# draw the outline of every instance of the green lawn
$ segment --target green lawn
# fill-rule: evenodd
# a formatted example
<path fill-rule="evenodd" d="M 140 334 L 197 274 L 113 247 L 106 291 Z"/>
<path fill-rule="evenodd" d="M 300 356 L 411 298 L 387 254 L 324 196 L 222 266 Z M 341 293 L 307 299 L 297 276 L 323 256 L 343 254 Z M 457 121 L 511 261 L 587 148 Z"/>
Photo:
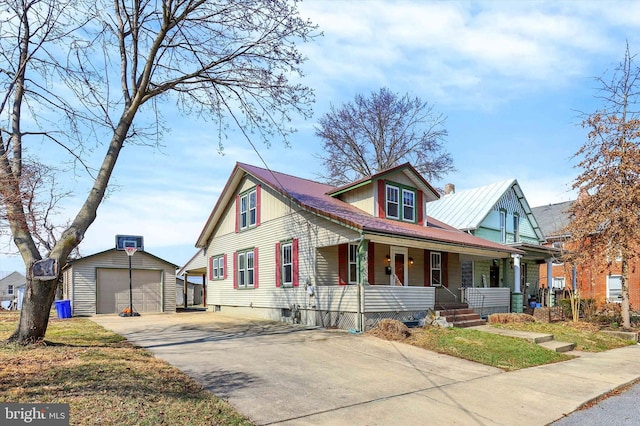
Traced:
<path fill-rule="evenodd" d="M 51 319 L 47 332 L 45 344 L 25 347 L 4 344 L 0 346 L 0 402 L 61 403 L 70 403 L 70 424 L 87 425 L 133 425 L 251 425 L 250 421 L 238 413 L 229 405 L 205 390 L 196 382 L 175 368 L 156 358 L 148 351 L 131 345 L 120 336 L 110 332 L 87 319 L 74 318 L 62 320 Z M 0 313 L 0 339 L 4 341 L 16 327 L 17 313 Z"/>
<path fill-rule="evenodd" d="M 534 343 L 521 339 L 461 328 L 452 328 L 448 329 L 436 327 L 427 327 L 412 330 L 412 334 L 405 342 L 409 344 L 433 351 L 461 358 L 510 371 L 545 364 L 567 360 L 573 358 L 572 356 L 555 352 L 544 348 Z"/>

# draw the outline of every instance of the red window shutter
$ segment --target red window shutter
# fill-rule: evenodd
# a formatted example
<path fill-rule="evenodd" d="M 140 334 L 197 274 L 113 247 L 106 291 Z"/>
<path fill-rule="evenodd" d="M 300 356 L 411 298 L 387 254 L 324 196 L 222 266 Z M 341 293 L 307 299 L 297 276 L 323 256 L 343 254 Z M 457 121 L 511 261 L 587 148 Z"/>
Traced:
<path fill-rule="evenodd" d="M 253 251 L 254 251 L 254 288 L 258 288 L 259 286 L 258 282 L 259 278 L 259 272 L 258 251 L 258 247 L 255 247 Z"/>
<path fill-rule="evenodd" d="M 348 244 L 342 244 L 338 246 L 338 285 L 347 285 L 348 281 L 347 278 L 348 248 Z"/>
<path fill-rule="evenodd" d="M 261 187 L 259 184 L 256 188 L 256 226 L 259 226 L 261 222 Z"/>
<path fill-rule="evenodd" d="M 213 280 L 213 257 L 210 257 L 209 260 L 209 280 Z"/>
<path fill-rule="evenodd" d="M 223 279 L 227 279 L 227 256 L 225 253 L 223 256 Z"/>
<path fill-rule="evenodd" d="M 238 261 L 237 259 L 238 255 L 237 252 L 234 252 L 233 257 L 233 288 L 236 289 L 238 288 L 238 264 L 237 266 Z"/>
<path fill-rule="evenodd" d="M 298 266 L 299 268 L 298 253 L 299 253 L 298 246 L 298 239 L 293 239 L 292 244 L 292 257 L 293 255 L 292 264 L 292 272 L 293 276 L 292 278 L 294 287 L 299 287 L 299 271 Z"/>
<path fill-rule="evenodd" d="M 240 228 L 239 218 L 240 210 L 240 199 L 239 195 L 236 195 L 235 200 L 235 232 L 238 233 Z"/>
<path fill-rule="evenodd" d="M 430 267 L 430 251 L 428 250 L 424 250 L 424 286 L 431 286 Z"/>
<path fill-rule="evenodd" d="M 275 254 L 276 282 L 276 287 L 281 287 L 281 246 L 280 242 L 277 242 L 275 246 Z"/>
<path fill-rule="evenodd" d="M 380 179 L 378 182 L 378 217 L 385 218 L 386 216 L 386 186 L 384 180 Z"/>
<path fill-rule="evenodd" d="M 447 253 L 443 252 L 442 254 L 441 252 L 441 266 L 442 282 L 443 286 L 448 287 L 448 257 L 449 253 Z"/>
<path fill-rule="evenodd" d="M 424 225 L 425 221 L 424 215 L 424 211 L 423 192 L 421 191 L 417 191 L 417 223 L 420 225 Z"/>
<path fill-rule="evenodd" d="M 369 284 L 375 284 L 375 256 L 374 249 L 375 245 L 372 241 L 368 241 L 368 276 Z"/>

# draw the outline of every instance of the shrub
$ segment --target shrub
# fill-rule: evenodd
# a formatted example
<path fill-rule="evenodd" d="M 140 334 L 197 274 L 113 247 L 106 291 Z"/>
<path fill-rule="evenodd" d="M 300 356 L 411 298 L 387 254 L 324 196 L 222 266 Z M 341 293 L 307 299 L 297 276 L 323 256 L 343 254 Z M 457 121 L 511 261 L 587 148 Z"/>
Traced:
<path fill-rule="evenodd" d="M 531 315 L 522 313 L 498 313 L 489 315 L 488 320 L 489 323 L 494 324 L 521 323 L 528 322 L 536 322 L 535 318 Z"/>
<path fill-rule="evenodd" d="M 580 308 L 580 317 L 582 317 L 589 321 L 592 320 L 597 311 L 597 303 L 595 299 L 589 298 L 587 299 L 581 299 L 579 304 Z M 563 314 L 565 318 L 572 318 L 571 304 L 571 300 L 567 298 L 563 299 L 557 300 L 558 305 L 562 308 Z"/>

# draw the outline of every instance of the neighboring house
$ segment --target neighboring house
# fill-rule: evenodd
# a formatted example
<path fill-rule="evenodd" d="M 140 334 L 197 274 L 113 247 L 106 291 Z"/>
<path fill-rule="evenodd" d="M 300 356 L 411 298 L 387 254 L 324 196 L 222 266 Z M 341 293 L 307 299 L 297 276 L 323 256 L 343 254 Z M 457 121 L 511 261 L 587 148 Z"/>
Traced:
<path fill-rule="evenodd" d="M 461 267 L 463 274 L 463 286 L 467 287 L 510 288 L 515 294 L 522 293 L 522 298 L 514 298 L 514 303 L 520 303 L 520 306 L 511 306 L 515 310 L 519 310 L 538 298 L 539 288 L 543 285 L 539 273 L 539 264 L 546 263 L 551 264 L 559 250 L 543 246 L 545 238 L 516 179 L 511 179 L 484 186 L 456 192 L 452 184 L 447 185 L 444 196 L 438 200 L 427 203 L 427 214 L 460 230 L 475 236 L 521 250 L 525 253 L 518 260 L 520 264 L 520 282 L 515 282 L 513 271 L 516 258 L 476 259 L 463 261 Z"/>
<path fill-rule="evenodd" d="M 119 313 L 129 306 L 129 286 L 130 282 L 129 267 L 129 258 L 125 252 L 114 248 L 68 262 L 62 269 L 63 281 L 63 298 L 70 299 L 73 316 L 89 316 L 97 314 L 108 314 Z M 141 313 L 148 312 L 175 312 L 176 282 L 176 265 L 155 256 L 145 251 L 137 251 L 131 258 L 131 279 L 134 311 Z"/>
<path fill-rule="evenodd" d="M 24 286 L 26 282 L 25 276 L 20 273 L 16 271 L 11 273 L 2 279 L 0 279 L 0 301 L 5 302 L 12 302 L 17 299 L 18 299 L 19 291 L 18 292 L 19 287 Z"/>
<path fill-rule="evenodd" d="M 299 321 L 308 324 L 360 330 L 367 328 L 381 318 L 406 318 L 424 315 L 427 309 L 456 299 L 462 280 L 462 263 L 476 259 L 508 261 L 512 255 L 525 254 L 520 249 L 485 240 L 460 231 L 425 214 L 425 202 L 436 200 L 440 195 L 411 165 L 405 164 L 339 188 L 305 179 L 245 164 L 237 163 L 195 245 L 201 249 L 181 270 L 187 275 L 206 275 L 206 304 L 212 310 L 283 320 Z"/>
<path fill-rule="evenodd" d="M 199 306 L 203 305 L 203 284 L 189 281 L 186 281 L 187 285 L 186 290 L 185 287 L 185 280 L 176 276 L 176 307 L 179 308 L 181 307 L 186 308 L 192 306 Z M 187 303 L 185 305 L 185 289 L 187 295 L 186 299 Z"/>
<path fill-rule="evenodd" d="M 600 304 L 607 302 L 621 302 L 621 264 L 619 260 L 613 258 L 604 269 L 590 265 L 580 266 L 576 268 L 571 264 L 563 263 L 560 255 L 551 269 L 551 274 L 548 270 L 541 270 L 541 275 L 551 276 L 551 302 L 553 306 L 553 300 L 566 295 L 565 290 L 577 289 L 582 299 L 593 298 Z M 534 214 L 538 219 L 549 244 L 560 249 L 570 250 L 570 235 L 566 234 L 565 228 L 570 222 L 568 211 L 573 201 L 547 205 L 533 208 Z M 629 292 L 631 309 L 635 311 L 640 310 L 640 263 L 632 260 L 629 265 Z"/>

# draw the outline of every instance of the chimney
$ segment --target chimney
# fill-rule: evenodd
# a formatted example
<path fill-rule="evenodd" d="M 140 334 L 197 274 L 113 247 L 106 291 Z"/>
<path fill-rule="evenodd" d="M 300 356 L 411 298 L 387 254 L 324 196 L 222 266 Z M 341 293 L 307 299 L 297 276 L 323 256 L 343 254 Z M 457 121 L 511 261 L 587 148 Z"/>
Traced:
<path fill-rule="evenodd" d="M 455 194 L 455 185 L 452 183 L 446 183 L 444 189 L 444 194 L 447 195 Z"/>

